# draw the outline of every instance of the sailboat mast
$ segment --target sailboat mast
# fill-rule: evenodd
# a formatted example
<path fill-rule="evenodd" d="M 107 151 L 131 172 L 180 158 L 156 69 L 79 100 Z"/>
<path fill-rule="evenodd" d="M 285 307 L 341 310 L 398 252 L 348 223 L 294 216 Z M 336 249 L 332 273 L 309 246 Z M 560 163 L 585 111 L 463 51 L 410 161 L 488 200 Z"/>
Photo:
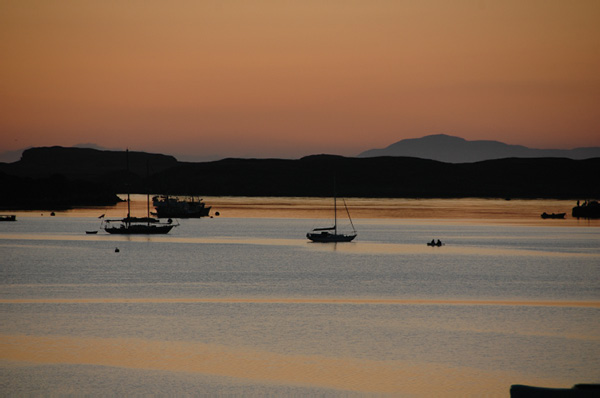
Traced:
<path fill-rule="evenodd" d="M 334 232 L 337 236 L 337 199 L 336 184 L 336 180 L 334 175 Z"/>
<path fill-rule="evenodd" d="M 150 208 L 149 193 L 150 191 L 148 186 L 148 182 L 146 182 L 147 196 L 147 216 L 148 222 L 147 220 L 147 225 L 150 225 Z M 147 181 L 149 178 L 149 163 L 147 160 Z"/>
<path fill-rule="evenodd" d="M 128 208 L 127 217 L 127 224 L 129 224 L 130 220 L 130 188 L 129 183 L 128 181 L 127 184 L 127 204 Z M 127 179 L 129 182 L 129 160 L 128 147 L 126 150 L 126 165 L 127 175 Z"/>
<path fill-rule="evenodd" d="M 335 194 L 334 196 L 334 233 L 337 234 L 337 207 L 336 203 L 337 203 Z"/>

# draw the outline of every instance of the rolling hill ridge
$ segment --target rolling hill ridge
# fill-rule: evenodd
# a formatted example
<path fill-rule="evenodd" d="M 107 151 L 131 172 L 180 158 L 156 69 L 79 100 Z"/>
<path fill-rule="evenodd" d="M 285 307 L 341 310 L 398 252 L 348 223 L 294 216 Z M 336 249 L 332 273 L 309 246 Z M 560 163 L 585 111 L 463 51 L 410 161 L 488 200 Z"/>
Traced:
<path fill-rule="evenodd" d="M 448 198 L 474 197 L 489 198 L 526 198 L 595 199 L 600 197 L 600 158 L 577 160 L 562 158 L 510 158 L 458 164 L 411 157 L 395 157 L 353 158 L 330 155 L 315 155 L 293 160 L 285 159 L 226 159 L 210 162 L 180 162 L 170 156 L 140 152 L 129 152 L 129 172 L 125 152 L 75 148 L 32 148 L 25 152 L 21 160 L 10 164 L 0 162 L 0 208 L 45 208 L 114 204 L 118 199 L 115 194 L 123 192 L 181 195 L 216 196 L 304 196 L 325 197 L 333 195 L 333 181 L 336 180 L 337 194 L 347 197 Z"/>
<path fill-rule="evenodd" d="M 538 158 L 547 157 L 577 159 L 575 160 L 600 157 L 600 147 L 593 147 L 577 148 L 569 150 L 559 149 L 535 149 L 517 145 L 511 145 L 496 141 L 483 140 L 469 141 L 462 138 L 443 134 L 438 134 L 418 138 L 402 140 L 381 149 L 372 149 L 360 153 L 357 157 L 402 156 L 407 156 L 440 161 L 450 163 L 465 163 L 514 157 L 521 158 Z"/>

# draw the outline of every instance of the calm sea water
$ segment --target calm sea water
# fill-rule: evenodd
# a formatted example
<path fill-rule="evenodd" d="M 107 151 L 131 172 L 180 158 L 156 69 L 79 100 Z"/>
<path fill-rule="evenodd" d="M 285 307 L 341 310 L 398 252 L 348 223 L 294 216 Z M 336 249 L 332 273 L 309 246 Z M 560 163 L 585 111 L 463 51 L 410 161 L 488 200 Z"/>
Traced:
<path fill-rule="evenodd" d="M 327 224 L 327 202 L 313 201 L 323 209 L 318 215 L 305 199 L 212 199 L 221 206 L 222 217 L 180 221 L 181 225 L 165 236 L 85 235 L 99 225 L 98 212 L 119 213 L 123 207 L 59 213 L 56 217 L 22 212 L 17 223 L 0 223 L 0 394 L 5 395 L 167 395 L 188 396 L 225 394 L 264 396 L 314 395 L 325 396 L 507 396 L 511 383 L 563 387 L 600 379 L 600 224 L 570 220 L 540 220 L 522 209 L 544 206 L 543 211 L 567 205 L 561 202 L 469 201 L 403 202 L 361 201 L 355 223 L 360 235 L 350 244 L 315 244 L 304 239 L 308 229 Z M 408 214 L 452 214 L 446 218 L 389 217 L 403 210 Z M 465 220 L 457 217 L 461 206 L 480 217 Z M 424 243 L 440 238 L 446 246 L 431 248 Z M 509 221 L 488 218 L 497 213 L 510 214 Z"/>

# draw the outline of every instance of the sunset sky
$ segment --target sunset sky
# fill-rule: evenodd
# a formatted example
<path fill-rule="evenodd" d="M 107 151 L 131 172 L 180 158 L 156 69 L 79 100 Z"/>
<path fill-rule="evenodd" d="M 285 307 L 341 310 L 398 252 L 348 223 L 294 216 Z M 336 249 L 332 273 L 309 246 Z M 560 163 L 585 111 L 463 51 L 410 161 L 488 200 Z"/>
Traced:
<path fill-rule="evenodd" d="M 299 157 L 320 152 L 352 156 L 367 149 L 384 147 L 402 139 L 443 133 L 471 140 L 488 139 L 538 148 L 569 148 L 600 145 L 600 0 L 507 0 L 213 0 L 124 0 L 0 0 L 0 152 L 35 146 L 94 144 L 107 148 L 160 152 L 182 157 Z"/>

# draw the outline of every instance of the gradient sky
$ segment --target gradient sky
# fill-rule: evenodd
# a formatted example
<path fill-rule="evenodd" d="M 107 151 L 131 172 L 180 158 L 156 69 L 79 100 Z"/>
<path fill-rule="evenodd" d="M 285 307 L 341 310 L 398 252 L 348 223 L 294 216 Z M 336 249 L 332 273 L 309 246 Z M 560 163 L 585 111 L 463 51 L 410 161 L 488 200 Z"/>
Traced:
<path fill-rule="evenodd" d="M 0 151 L 42 146 L 94 143 L 104 147 L 212 157 L 299 157 L 319 152 L 353 156 L 367 149 L 384 147 L 399 140 L 443 133 L 471 140 L 489 139 L 538 148 L 569 148 L 600 145 L 600 0 L 507 0 L 497 1 L 477 0 L 213 0 L 125 0 L 0 0 Z"/>

